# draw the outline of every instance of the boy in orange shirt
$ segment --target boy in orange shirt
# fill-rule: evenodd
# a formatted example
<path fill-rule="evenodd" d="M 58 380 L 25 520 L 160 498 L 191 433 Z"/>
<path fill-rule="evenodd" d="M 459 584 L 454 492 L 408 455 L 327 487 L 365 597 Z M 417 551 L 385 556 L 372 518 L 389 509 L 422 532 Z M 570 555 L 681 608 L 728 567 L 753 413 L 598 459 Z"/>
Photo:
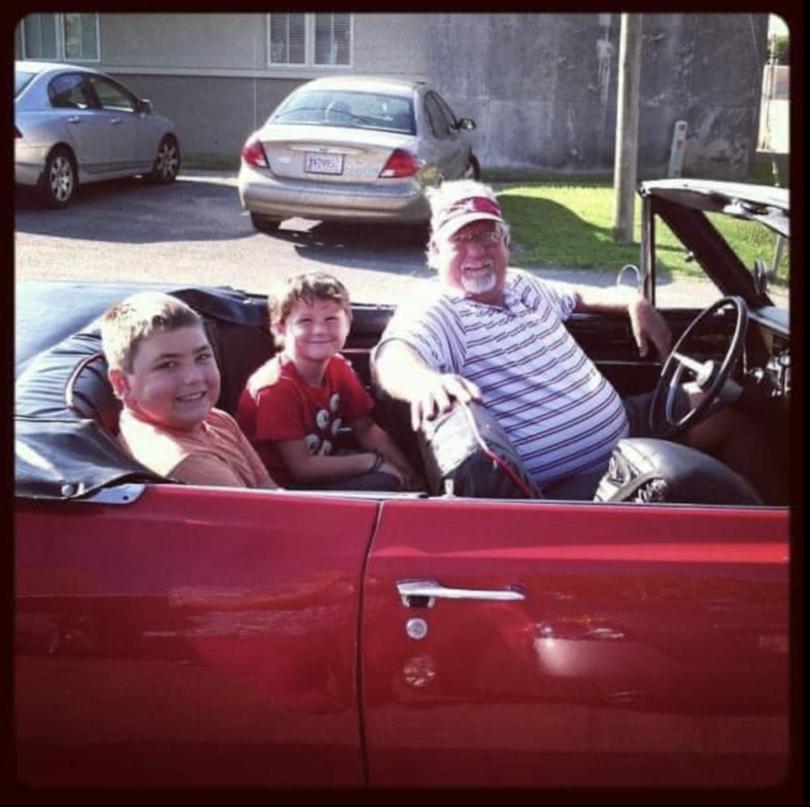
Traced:
<path fill-rule="evenodd" d="M 274 336 L 283 343 L 283 351 L 253 373 L 239 401 L 236 419 L 275 479 L 287 486 L 350 490 L 398 490 L 415 488 L 418 484 L 413 468 L 388 435 L 371 418 L 373 401 L 346 359 L 339 355 L 350 330 L 351 310 L 348 291 L 336 278 L 324 273 L 307 273 L 289 278 L 284 293 L 270 300 L 270 315 Z M 341 425 L 350 426 L 363 451 L 359 453 L 334 452 L 334 442 Z"/>
<path fill-rule="evenodd" d="M 158 292 L 144 292 L 130 296 L 104 313 L 101 324 L 102 346 L 108 365 L 108 376 L 116 395 L 123 403 L 119 424 L 119 441 L 134 458 L 157 473 L 175 480 L 192 484 L 221 486 L 276 487 L 263 464 L 231 416 L 213 406 L 220 394 L 220 374 L 200 316 L 179 299 Z"/>

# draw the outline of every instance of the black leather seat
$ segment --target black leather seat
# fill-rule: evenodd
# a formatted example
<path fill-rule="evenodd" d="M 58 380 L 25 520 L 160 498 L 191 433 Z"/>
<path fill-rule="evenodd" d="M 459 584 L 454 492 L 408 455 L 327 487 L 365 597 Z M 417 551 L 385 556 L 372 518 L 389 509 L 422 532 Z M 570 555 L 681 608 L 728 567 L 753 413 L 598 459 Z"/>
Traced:
<path fill-rule="evenodd" d="M 718 460 L 693 448 L 665 440 L 649 438 L 629 438 L 620 440 L 611 457 L 608 470 L 600 482 L 594 497 L 596 501 L 670 502 L 675 503 L 748 505 L 762 505 L 761 499 L 748 481 Z"/>
<path fill-rule="evenodd" d="M 67 382 L 65 389 L 65 405 L 80 417 L 95 420 L 115 436 L 119 433 L 118 423 L 122 404 L 115 395 L 107 376 L 108 365 L 103 353 L 98 351 L 81 360 L 77 365 Z"/>
<path fill-rule="evenodd" d="M 466 406 L 457 402 L 450 411 L 429 421 L 419 434 L 419 441 L 429 493 L 436 496 L 450 491 L 455 496 L 482 498 L 543 498 L 541 492 L 532 481 L 505 432 L 484 406 L 474 402 Z"/>

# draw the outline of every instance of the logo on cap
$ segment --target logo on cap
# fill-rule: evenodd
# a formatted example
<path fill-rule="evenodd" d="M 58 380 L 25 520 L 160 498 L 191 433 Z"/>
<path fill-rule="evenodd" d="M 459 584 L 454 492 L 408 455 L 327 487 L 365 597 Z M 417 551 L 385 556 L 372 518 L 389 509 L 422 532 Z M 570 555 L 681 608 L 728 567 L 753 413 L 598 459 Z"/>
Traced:
<path fill-rule="evenodd" d="M 486 197 L 478 196 L 460 199 L 450 205 L 442 213 L 435 231 L 442 230 L 455 221 L 463 219 L 464 224 L 479 218 L 485 218 L 502 220 L 502 212 L 498 202 Z"/>

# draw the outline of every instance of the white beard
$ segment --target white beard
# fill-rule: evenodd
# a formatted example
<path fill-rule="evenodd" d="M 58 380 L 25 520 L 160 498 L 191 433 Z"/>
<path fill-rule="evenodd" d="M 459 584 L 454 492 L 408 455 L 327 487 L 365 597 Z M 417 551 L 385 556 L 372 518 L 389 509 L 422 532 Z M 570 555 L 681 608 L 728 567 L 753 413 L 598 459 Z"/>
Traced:
<path fill-rule="evenodd" d="M 497 278 L 495 271 L 490 270 L 482 275 L 470 276 L 462 272 L 460 279 L 463 290 L 470 294 L 481 294 L 492 290 L 496 286 Z"/>

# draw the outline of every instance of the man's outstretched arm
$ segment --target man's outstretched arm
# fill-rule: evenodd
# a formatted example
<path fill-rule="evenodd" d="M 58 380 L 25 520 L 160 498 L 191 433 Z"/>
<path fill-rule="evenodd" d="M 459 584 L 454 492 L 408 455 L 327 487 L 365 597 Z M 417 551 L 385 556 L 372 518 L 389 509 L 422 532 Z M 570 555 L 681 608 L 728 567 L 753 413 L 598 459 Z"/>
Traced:
<path fill-rule="evenodd" d="M 416 432 L 423 422 L 442 412 L 449 411 L 455 398 L 463 403 L 481 399 L 481 393 L 477 385 L 459 375 L 442 373 L 430 368 L 410 345 L 400 339 L 391 339 L 379 347 L 374 357 L 374 373 L 377 381 L 387 393 L 410 404 L 412 429 Z"/>
<path fill-rule="evenodd" d="M 649 342 L 653 344 L 661 358 L 666 358 L 671 348 L 672 339 L 669 327 L 660 313 L 643 297 L 625 288 L 619 287 L 606 288 L 592 287 L 577 287 L 578 302 L 575 311 L 590 312 L 627 313 L 630 319 L 633 334 L 639 349 L 639 353 L 643 358 L 648 354 Z"/>

